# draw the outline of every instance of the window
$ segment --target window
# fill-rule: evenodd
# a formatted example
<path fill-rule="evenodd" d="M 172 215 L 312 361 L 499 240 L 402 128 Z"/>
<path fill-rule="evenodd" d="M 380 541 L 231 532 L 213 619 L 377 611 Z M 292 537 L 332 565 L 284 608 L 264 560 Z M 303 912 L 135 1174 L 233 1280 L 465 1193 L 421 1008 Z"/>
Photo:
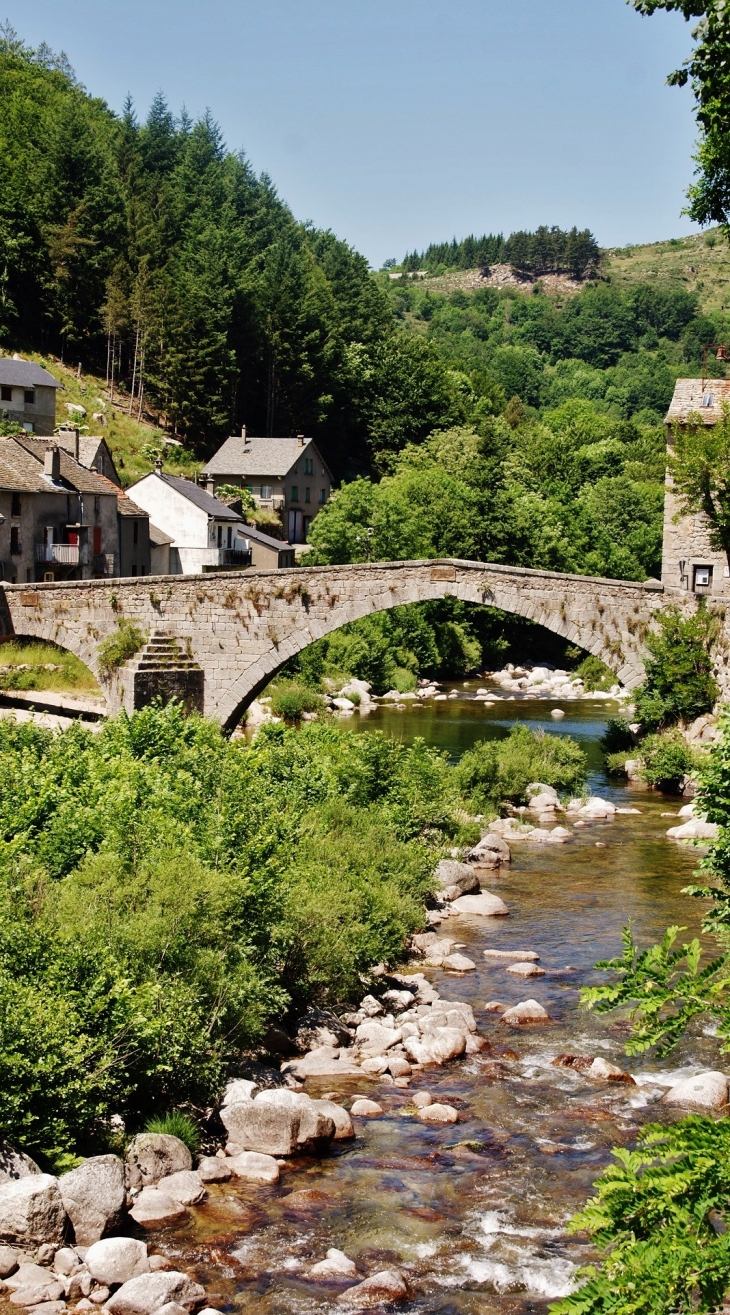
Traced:
<path fill-rule="evenodd" d="M 714 406 L 715 401 L 713 393 L 709 392 L 703 394 L 701 405 L 704 408 L 709 408 Z"/>
<path fill-rule="evenodd" d="M 101 543 L 101 527 L 96 525 L 93 529 L 93 554 L 96 556 L 100 555 L 102 550 Z"/>
<path fill-rule="evenodd" d="M 138 569 L 136 564 L 134 564 L 131 568 L 131 574 L 134 578 L 137 574 Z"/>
<path fill-rule="evenodd" d="M 95 496 L 94 501 L 94 513 L 95 523 L 99 525 L 101 518 L 101 506 L 100 497 Z"/>
<path fill-rule="evenodd" d="M 24 390 L 24 403 L 27 405 L 35 405 L 35 390 Z"/>
<path fill-rule="evenodd" d="M 248 492 L 252 494 L 253 494 L 254 490 L 254 488 L 253 484 L 247 484 L 246 487 Z"/>
<path fill-rule="evenodd" d="M 133 523 L 133 543 L 135 546 L 138 544 L 139 534 L 139 522 L 135 519 Z"/>
<path fill-rule="evenodd" d="M 21 555 L 20 532 L 19 527 L 11 527 L 11 536 L 10 549 L 11 555 Z"/>
<path fill-rule="evenodd" d="M 707 591 L 711 588 L 713 571 L 712 566 L 696 565 L 693 569 L 693 587 L 695 591 Z"/>
<path fill-rule="evenodd" d="M 12 401 L 12 388 L 7 385 L 2 385 L 0 388 L 0 400 L 5 401 Z"/>
<path fill-rule="evenodd" d="M 229 550 L 232 546 L 232 528 L 230 525 L 227 529 L 227 546 Z"/>
<path fill-rule="evenodd" d="M 328 488 L 321 488 L 319 492 L 319 503 L 324 505 L 327 501 L 328 493 Z"/>
<path fill-rule="evenodd" d="M 16 517 L 20 517 L 21 513 L 21 498 L 19 492 L 13 492 L 11 498 L 11 516 Z"/>
<path fill-rule="evenodd" d="M 305 475 L 313 475 L 314 471 L 314 462 L 312 458 L 304 458 L 304 471 Z"/>
<path fill-rule="evenodd" d="M 310 492 L 310 487 L 306 485 L 305 490 L 304 499 L 305 503 L 309 503 L 311 501 Z"/>
<path fill-rule="evenodd" d="M 218 525 L 217 530 L 217 542 L 218 548 L 221 548 L 222 544 L 223 529 L 222 525 Z"/>
<path fill-rule="evenodd" d="M 299 500 L 299 491 L 297 485 L 291 485 L 291 501 L 295 502 Z"/>
<path fill-rule="evenodd" d="M 273 491 L 272 487 L 263 483 L 260 487 L 260 496 L 262 500 L 266 500 L 271 499 L 273 495 Z"/>

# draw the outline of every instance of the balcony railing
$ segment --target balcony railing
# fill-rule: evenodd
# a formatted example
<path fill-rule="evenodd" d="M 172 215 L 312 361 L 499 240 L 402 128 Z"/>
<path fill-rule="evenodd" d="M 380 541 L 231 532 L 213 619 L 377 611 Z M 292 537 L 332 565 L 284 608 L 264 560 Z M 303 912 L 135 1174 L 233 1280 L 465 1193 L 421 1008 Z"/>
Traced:
<path fill-rule="evenodd" d="M 220 564 L 226 566 L 251 566 L 252 556 L 251 550 L 243 550 L 229 549 L 225 548 L 220 550 Z"/>
<path fill-rule="evenodd" d="M 42 543 L 36 545 L 36 562 L 41 563 L 55 563 L 61 565 L 78 565 L 80 558 L 80 548 L 78 544 L 54 544 Z"/>

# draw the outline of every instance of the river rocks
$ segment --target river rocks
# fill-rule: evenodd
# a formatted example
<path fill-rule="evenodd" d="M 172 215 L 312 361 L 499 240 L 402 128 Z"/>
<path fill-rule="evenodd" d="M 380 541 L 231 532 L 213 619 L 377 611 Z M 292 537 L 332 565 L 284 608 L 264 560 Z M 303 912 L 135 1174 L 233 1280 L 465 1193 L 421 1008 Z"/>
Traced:
<path fill-rule="evenodd" d="M 446 957 L 443 961 L 443 967 L 449 971 L 462 973 L 475 970 L 476 964 L 466 956 L 458 953 L 454 953 Z"/>
<path fill-rule="evenodd" d="M 348 1112 L 344 1107 L 331 1100 L 322 1099 L 311 1101 L 317 1110 L 333 1121 L 334 1129 L 333 1140 L 338 1141 L 350 1139 L 355 1135 L 352 1121 Z"/>
<path fill-rule="evenodd" d="M 454 900 L 451 907 L 455 912 L 488 917 L 500 917 L 509 915 L 509 910 L 501 898 L 488 892 L 483 892 L 477 895 L 464 895 Z"/>
<path fill-rule="evenodd" d="M 412 1062 L 422 1065 L 432 1064 L 441 1065 L 463 1054 L 466 1046 L 465 1032 L 455 1028 L 438 1026 L 418 1039 L 413 1037 L 406 1038 L 404 1042 L 405 1053 Z"/>
<path fill-rule="evenodd" d="M 602 1057 L 595 1057 L 590 1065 L 585 1070 L 586 1076 L 594 1080 L 623 1083 L 629 1085 L 635 1085 L 635 1081 L 631 1075 Z"/>
<path fill-rule="evenodd" d="M 86 1253 L 84 1262 L 92 1278 L 101 1284 L 108 1285 L 122 1284 L 142 1274 L 149 1272 L 150 1267 L 145 1243 L 136 1239 L 124 1237 L 102 1239 L 89 1247 Z"/>
<path fill-rule="evenodd" d="M 192 1155 L 183 1142 L 173 1135 L 156 1133 L 142 1133 L 134 1137 L 130 1143 L 126 1153 L 127 1171 L 127 1182 L 130 1187 L 155 1185 L 162 1178 L 182 1170 L 192 1169 Z"/>
<path fill-rule="evenodd" d="M 38 1165 L 28 1156 L 22 1152 L 17 1151 L 6 1142 L 2 1141 L 0 1145 L 0 1184 L 10 1180 L 15 1180 L 32 1175 L 39 1175 L 41 1171 Z"/>
<path fill-rule="evenodd" d="M 132 1218 L 142 1227 L 154 1227 L 159 1225 L 181 1221 L 187 1217 L 187 1209 L 173 1197 L 153 1186 L 144 1186 L 136 1198 L 132 1207 L 129 1212 Z"/>
<path fill-rule="evenodd" d="M 537 811 L 542 811 L 546 808 L 560 808 L 559 796 L 555 788 L 542 782 L 532 782 L 525 787 L 525 794 L 528 800 L 528 805 L 531 809 L 537 805 Z"/>
<path fill-rule="evenodd" d="M 283 1088 L 261 1091 L 253 1101 L 221 1111 L 221 1116 L 233 1139 L 246 1150 L 276 1157 L 291 1155 L 294 1151 L 318 1142 L 333 1140 L 335 1133 L 335 1124 L 331 1117 L 305 1094 Z M 228 1122 L 223 1116 L 228 1113 Z"/>
<path fill-rule="evenodd" d="M 199 1203 L 206 1196 L 206 1191 L 200 1175 L 196 1170 L 183 1170 L 161 1179 L 157 1185 L 159 1190 L 171 1196 L 182 1205 L 189 1206 Z"/>
<path fill-rule="evenodd" d="M 227 1162 L 216 1157 L 202 1157 L 199 1162 L 198 1171 L 201 1182 L 205 1184 L 215 1182 L 227 1181 L 231 1176 L 231 1170 Z"/>
<path fill-rule="evenodd" d="M 279 1167 L 273 1156 L 250 1151 L 246 1151 L 233 1158 L 229 1162 L 232 1173 L 238 1178 L 253 1182 L 269 1185 L 278 1182 L 280 1175 Z"/>
<path fill-rule="evenodd" d="M 37 1307 L 42 1304 L 59 1301 L 64 1296 L 64 1290 L 62 1284 L 55 1280 L 50 1274 L 46 1283 L 17 1289 L 11 1293 L 9 1300 L 11 1304 L 27 1307 Z"/>
<path fill-rule="evenodd" d="M 299 1020 L 294 1039 L 297 1050 L 303 1054 L 324 1045 L 336 1047 L 348 1046 L 351 1038 L 349 1030 L 332 1011 L 318 1008 L 309 1008 Z"/>
<path fill-rule="evenodd" d="M 388 1060 L 388 1068 L 393 1078 L 400 1079 L 408 1077 L 412 1071 L 411 1065 L 401 1056 L 391 1056 Z"/>
<path fill-rule="evenodd" d="M 471 1006 L 465 1002 L 438 1000 L 427 1013 L 419 1015 L 419 1031 L 424 1032 L 431 1030 L 433 1026 L 449 1026 L 472 1032 L 476 1032 L 476 1023 Z"/>
<path fill-rule="evenodd" d="M 518 1003 L 505 1011 L 502 1015 L 502 1022 L 514 1027 L 529 1026 L 538 1026 L 547 1024 L 552 1021 L 548 1012 L 536 1000 L 529 999 Z"/>
<path fill-rule="evenodd" d="M 384 992 L 382 998 L 391 1008 L 395 1012 L 399 1012 L 410 1007 L 415 1002 L 416 996 L 414 993 L 406 989 L 401 990 L 391 989 Z"/>
<path fill-rule="evenodd" d="M 358 1098 L 353 1103 L 350 1110 L 350 1114 L 354 1117 L 361 1118 L 366 1118 L 377 1117 L 383 1114 L 383 1109 L 377 1102 L 363 1098 Z"/>
<path fill-rule="evenodd" d="M 76 1243 L 83 1246 L 89 1246 L 97 1241 L 120 1222 L 124 1211 L 126 1196 L 124 1178 L 124 1165 L 119 1157 L 113 1154 L 89 1157 L 82 1164 L 59 1179 L 59 1186 L 64 1208 L 73 1226 Z"/>
<path fill-rule="evenodd" d="M 383 1015 L 385 1011 L 381 1003 L 372 995 L 368 994 L 362 1000 L 359 1007 L 359 1013 L 366 1018 L 371 1018 Z"/>
<path fill-rule="evenodd" d="M 691 1109 L 706 1110 L 720 1110 L 728 1104 L 728 1080 L 723 1073 L 716 1071 L 706 1071 L 694 1075 L 674 1085 L 664 1097 L 666 1103 Z"/>
<path fill-rule="evenodd" d="M 572 799 L 566 808 L 569 813 L 578 813 L 580 817 L 595 820 L 607 820 L 613 818 L 617 810 L 615 805 L 596 796 L 589 798 L 585 804 L 579 799 Z"/>
<path fill-rule="evenodd" d="M 255 1097 L 261 1088 L 255 1081 L 248 1079 L 238 1079 L 230 1080 L 226 1087 L 221 1100 L 221 1106 L 226 1107 L 247 1102 Z"/>
<path fill-rule="evenodd" d="M 358 1075 L 360 1070 L 347 1056 L 346 1051 L 336 1048 L 324 1046 L 310 1052 L 301 1059 L 287 1062 L 282 1067 L 282 1072 L 289 1072 L 296 1078 L 304 1080 L 308 1077 L 324 1076 L 338 1078 Z M 223 1110 L 220 1116 L 223 1120 Z"/>
<path fill-rule="evenodd" d="M 426 1122 L 445 1124 L 455 1124 L 458 1120 L 458 1114 L 456 1109 L 448 1104 L 436 1103 L 430 1103 L 426 1106 L 422 1107 L 419 1111 L 418 1116 L 421 1121 Z"/>
<path fill-rule="evenodd" d="M 356 1040 L 361 1049 L 365 1049 L 380 1054 L 402 1041 L 400 1029 L 390 1028 L 374 1020 L 370 1020 L 359 1025 L 356 1032 Z"/>
<path fill-rule="evenodd" d="M 480 887 L 479 878 L 473 867 L 457 861 L 445 859 L 438 863 L 435 874 L 441 898 L 446 900 L 451 901 L 463 895 L 479 891 Z"/>
<path fill-rule="evenodd" d="M 39 1264 L 26 1261 L 18 1266 L 11 1277 L 7 1279 L 5 1286 L 10 1290 L 35 1288 L 39 1286 L 43 1287 L 55 1283 L 58 1276 Z"/>
<path fill-rule="evenodd" d="M 312 1266 L 309 1271 L 310 1276 L 321 1278 L 357 1278 L 357 1266 L 344 1252 L 335 1248 L 330 1248 L 326 1254 L 326 1258 Z"/>
<path fill-rule="evenodd" d="M 145 1274 L 134 1278 L 123 1284 L 107 1303 L 106 1309 L 114 1315 L 151 1315 L 172 1301 L 190 1313 L 205 1301 L 205 1290 L 186 1274 L 178 1271 L 168 1271 Z"/>
<path fill-rule="evenodd" d="M 0 1187 L 0 1238 L 29 1247 L 48 1242 L 58 1242 L 62 1240 L 66 1216 L 57 1179 L 51 1175 L 40 1173 L 6 1181 Z"/>
<path fill-rule="evenodd" d="M 341 1294 L 337 1299 L 339 1304 L 356 1309 L 369 1309 L 387 1302 L 397 1302 L 407 1300 L 410 1294 L 409 1286 L 401 1271 L 394 1269 L 381 1271 Z"/>
<path fill-rule="evenodd" d="M 538 953 L 533 951 L 484 949 L 482 952 L 485 958 L 495 960 L 526 962 L 531 961 L 537 961 L 539 957 Z"/>
<path fill-rule="evenodd" d="M 545 970 L 537 965 L 534 961 L 519 961 L 510 964 L 507 968 L 508 972 L 516 976 L 525 977 L 536 977 L 545 975 Z"/>
<path fill-rule="evenodd" d="M 6 1279 L 17 1268 L 21 1253 L 15 1248 L 5 1245 L 0 1245 L 0 1279 Z"/>
<path fill-rule="evenodd" d="M 717 824 L 708 822 L 698 817 L 692 817 L 680 825 L 668 829 L 666 833 L 667 837 L 677 840 L 715 840 L 720 830 Z"/>
<path fill-rule="evenodd" d="M 362 1071 L 369 1075 L 375 1077 L 381 1076 L 388 1071 L 388 1061 L 384 1055 L 370 1057 L 363 1060 L 361 1064 Z"/>
<path fill-rule="evenodd" d="M 511 859 L 511 850 L 503 837 L 489 830 L 480 840 L 474 848 L 469 851 L 466 856 L 469 861 L 480 866 L 497 867 L 504 863 L 509 863 Z"/>

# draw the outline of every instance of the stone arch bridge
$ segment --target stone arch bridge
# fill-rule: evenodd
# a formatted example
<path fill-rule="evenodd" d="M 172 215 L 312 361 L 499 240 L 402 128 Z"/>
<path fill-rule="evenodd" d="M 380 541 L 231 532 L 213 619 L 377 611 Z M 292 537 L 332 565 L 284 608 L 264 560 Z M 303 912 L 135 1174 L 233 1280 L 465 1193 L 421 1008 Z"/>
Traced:
<path fill-rule="evenodd" d="M 602 659 L 629 689 L 643 680 L 642 644 L 655 612 L 666 604 L 665 588 L 656 581 L 642 584 L 460 560 L 444 559 L 293 568 L 288 570 L 25 585 L 0 586 L 0 638 L 33 637 L 53 642 L 75 653 L 99 677 L 110 711 L 144 705 L 156 693 L 178 693 L 228 729 L 284 663 L 319 638 L 352 621 L 397 606 L 450 596 L 514 613 L 539 624 Z M 138 626 L 148 639 L 142 651 L 107 678 L 99 668 L 99 646 L 126 620 Z"/>

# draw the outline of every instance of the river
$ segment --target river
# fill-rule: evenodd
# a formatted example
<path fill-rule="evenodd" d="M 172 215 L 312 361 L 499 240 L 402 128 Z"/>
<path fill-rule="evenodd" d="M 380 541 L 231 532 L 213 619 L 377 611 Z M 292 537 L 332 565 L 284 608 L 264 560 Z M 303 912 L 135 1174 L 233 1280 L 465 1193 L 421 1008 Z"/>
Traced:
<path fill-rule="evenodd" d="M 564 704 L 565 720 L 553 722 L 549 711 L 559 702 L 517 701 L 490 706 L 472 700 L 475 687 L 464 686 L 458 699 L 398 710 L 387 705 L 351 722 L 353 729 L 381 730 L 410 742 L 417 734 L 456 757 L 479 738 L 507 735 L 515 718 L 579 740 L 590 758 L 590 790 L 642 812 L 584 828 L 566 846 L 514 846 L 512 863 L 484 883 L 509 904 L 509 919 L 450 918 L 443 929 L 463 943 L 477 970 L 464 976 L 426 970 L 442 997 L 470 1001 L 481 1033 L 493 1043 L 491 1052 L 414 1076 L 410 1092 L 364 1078 L 341 1082 L 336 1100 L 359 1094 L 377 1098 L 386 1111 L 380 1119 L 360 1120 L 355 1142 L 342 1143 L 324 1159 L 288 1163 L 276 1188 L 215 1186 L 187 1224 L 154 1237 L 157 1248 L 198 1276 L 213 1307 L 260 1315 L 337 1311 L 340 1287 L 308 1281 L 302 1271 L 331 1247 L 340 1248 L 370 1271 L 403 1264 L 418 1294 L 403 1310 L 444 1315 L 530 1311 L 569 1291 L 574 1268 L 592 1258 L 584 1240 L 566 1234 L 566 1220 L 582 1205 L 614 1145 L 630 1145 L 646 1120 L 677 1117 L 660 1102 L 653 1075 L 717 1066 L 717 1053 L 711 1035 L 697 1034 L 665 1061 L 625 1057 L 623 1025 L 578 1009 L 578 987 L 601 979 L 594 961 L 621 953 L 621 929 L 631 918 L 638 942 L 654 942 L 672 922 L 697 930 L 703 906 L 683 894 L 698 855 L 665 838 L 671 820 L 660 816 L 681 803 L 605 779 L 598 742 L 613 706 L 591 701 Z M 640 1086 L 598 1086 L 574 1071 L 550 1066 L 562 1050 L 604 1056 L 632 1072 Z M 545 1029 L 513 1032 L 483 1008 L 490 999 L 512 1003 L 532 997 L 540 1000 L 556 1021 Z M 480 954 L 484 947 L 536 950 L 547 975 L 523 983 Z M 459 1124 L 445 1127 L 419 1123 L 409 1111 L 410 1094 L 424 1088 L 459 1110 Z M 506 1047 L 508 1078 L 489 1081 L 482 1069 Z M 332 1090 L 332 1078 L 305 1085 L 312 1096 Z M 286 1193 L 306 1189 L 311 1195 L 288 1210 Z"/>

